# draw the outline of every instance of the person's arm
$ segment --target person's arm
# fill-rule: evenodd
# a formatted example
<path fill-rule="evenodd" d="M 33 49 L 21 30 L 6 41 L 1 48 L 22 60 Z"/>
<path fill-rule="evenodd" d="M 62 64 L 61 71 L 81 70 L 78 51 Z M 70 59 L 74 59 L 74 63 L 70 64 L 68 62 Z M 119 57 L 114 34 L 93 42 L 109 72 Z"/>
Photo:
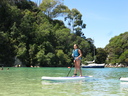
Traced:
<path fill-rule="evenodd" d="M 78 51 L 80 55 L 79 54 L 78 58 L 82 57 L 82 53 L 80 49 Z"/>
<path fill-rule="evenodd" d="M 74 57 L 74 51 L 72 51 L 72 57 Z"/>

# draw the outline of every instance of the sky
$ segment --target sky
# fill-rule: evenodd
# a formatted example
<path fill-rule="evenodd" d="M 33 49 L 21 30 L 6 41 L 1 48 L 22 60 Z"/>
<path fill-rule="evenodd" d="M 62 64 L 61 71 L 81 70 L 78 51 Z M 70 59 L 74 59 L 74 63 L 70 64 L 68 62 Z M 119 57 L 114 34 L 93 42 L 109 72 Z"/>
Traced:
<path fill-rule="evenodd" d="M 110 39 L 116 36 L 118 36 L 122 33 L 128 32 L 128 0 L 64 0 L 63 3 L 70 9 L 76 8 L 82 15 L 82 19 L 83 21 L 86 25 L 86 29 L 83 30 L 83 32 L 86 38 L 90 38 L 94 39 L 94 44 L 96 47 L 97 48 L 103 48 L 108 44 Z M 38 2 L 41 0 L 32 0 L 30 1 Z"/>

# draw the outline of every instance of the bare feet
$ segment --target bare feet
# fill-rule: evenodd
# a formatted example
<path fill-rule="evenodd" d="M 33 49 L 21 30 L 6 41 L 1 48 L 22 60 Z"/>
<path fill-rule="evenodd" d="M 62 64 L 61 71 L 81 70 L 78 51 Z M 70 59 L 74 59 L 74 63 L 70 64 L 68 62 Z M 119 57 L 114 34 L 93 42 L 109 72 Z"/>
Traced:
<path fill-rule="evenodd" d="M 81 77 L 82 77 L 82 75 L 78 76 Z"/>

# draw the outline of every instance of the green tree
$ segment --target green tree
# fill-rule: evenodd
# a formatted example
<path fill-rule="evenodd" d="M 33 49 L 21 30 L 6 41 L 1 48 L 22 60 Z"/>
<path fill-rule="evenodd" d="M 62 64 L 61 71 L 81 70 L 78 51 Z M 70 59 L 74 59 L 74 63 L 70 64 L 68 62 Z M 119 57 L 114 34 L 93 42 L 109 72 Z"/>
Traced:
<path fill-rule="evenodd" d="M 119 60 L 120 63 L 123 63 L 128 66 L 128 50 L 125 51 L 125 52 L 120 55 Z"/>
<path fill-rule="evenodd" d="M 13 45 L 8 36 L 8 33 L 0 32 L 0 63 L 4 64 L 4 66 L 13 66 L 14 58 L 15 54 L 14 53 L 14 49 Z"/>
<path fill-rule="evenodd" d="M 45 49 L 43 48 L 41 49 L 40 49 L 36 55 L 36 60 L 37 58 L 38 63 L 40 66 L 44 66 L 45 58 Z M 40 48 L 40 47 L 39 46 L 39 48 Z"/>
<path fill-rule="evenodd" d="M 63 21 L 52 19 L 55 17 L 61 16 L 66 14 L 69 13 L 69 9 L 65 6 L 58 0 L 58 1 L 54 0 L 50 0 L 48 1 L 51 5 L 47 7 L 45 6 L 40 5 L 40 7 L 36 6 L 35 3 L 31 2 L 27 0 L 23 0 L 25 1 L 11 3 L 7 2 L 0 2 L 0 12 L 1 10 L 0 17 L 0 47 L 0 63 L 4 64 L 7 66 L 13 66 L 14 62 L 14 57 L 16 57 L 21 60 L 22 64 L 28 66 L 34 65 L 45 66 L 53 66 L 51 67 L 60 66 L 70 66 L 72 62 L 72 58 L 71 55 L 74 43 L 78 44 L 83 54 L 83 60 L 87 59 L 85 58 L 89 53 L 92 56 L 93 51 L 92 50 L 94 46 L 92 43 L 85 38 L 81 38 L 81 37 L 73 33 L 70 33 L 70 29 L 66 28 Z M 41 12 L 52 12 L 48 15 L 47 15 Z M 79 25 L 75 25 L 75 29 L 76 28 L 80 25 L 79 22 L 75 22 Z M 49 9 L 44 11 L 43 11 L 43 8 Z M 76 16 L 76 18 L 79 17 L 79 21 L 81 14 L 80 16 Z M 48 0 L 43 0 L 46 1 Z M 55 1 L 56 3 L 53 2 Z"/>
<path fill-rule="evenodd" d="M 0 30 L 5 32 L 9 31 L 7 32 L 10 32 L 10 28 L 13 26 L 14 22 L 17 22 L 18 25 L 20 21 L 20 10 L 16 8 L 18 7 L 14 6 L 9 5 L 11 4 L 5 3 L 3 4 L 1 4 L 0 7 L 0 19 L 1 17 L 0 22 Z"/>
<path fill-rule="evenodd" d="M 29 52 L 30 48 L 30 44 L 33 44 L 34 43 L 35 33 L 34 33 L 36 29 L 36 25 L 37 26 L 35 22 L 36 18 L 35 20 L 34 15 L 31 11 L 28 10 L 25 10 L 23 13 L 24 15 L 22 19 L 20 20 L 23 22 L 21 22 L 19 30 L 20 30 L 20 36 L 19 39 L 21 44 L 23 42 L 25 44 L 26 52 L 26 56 L 25 57 L 27 58 L 24 58 L 26 62 L 23 62 L 28 65 L 26 66 L 30 66 L 30 64 L 31 60 L 30 62 L 30 56 Z M 20 57 L 19 59 L 21 59 Z"/>
<path fill-rule="evenodd" d="M 62 4 L 62 0 L 43 0 L 39 7 L 41 11 L 49 17 L 51 18 L 55 18 L 59 16 L 63 16 L 65 14 L 69 11 L 68 7 L 66 7 L 66 6 Z"/>
<path fill-rule="evenodd" d="M 67 55 L 67 54 L 64 53 L 63 50 L 56 50 L 57 53 L 56 53 L 58 61 L 58 64 L 56 65 L 61 66 L 67 66 L 70 61 L 70 60 Z"/>
<path fill-rule="evenodd" d="M 128 47 L 128 32 L 124 32 L 126 33 L 123 33 L 118 36 L 116 36 L 110 39 L 109 43 L 105 48 L 106 52 L 107 52 L 109 57 L 108 58 L 108 63 L 117 64 L 115 63 L 120 63 L 125 64 L 125 62 L 126 64 L 125 59 L 128 58 L 121 54 L 124 54 Z"/>
<path fill-rule="evenodd" d="M 86 28 L 86 24 L 84 24 L 82 18 L 82 14 L 76 9 L 71 9 L 73 10 L 69 10 L 71 11 L 69 12 L 67 17 L 65 17 L 65 21 L 68 20 L 68 25 L 72 28 L 70 28 L 72 33 L 74 33 L 79 36 L 81 36 L 83 34 L 82 31 L 83 28 Z"/>
<path fill-rule="evenodd" d="M 96 53 L 96 61 L 94 62 L 101 64 L 101 63 L 105 63 L 107 55 L 106 51 L 102 48 L 97 48 Z"/>
<path fill-rule="evenodd" d="M 1 1 L 0 4 L 0 27 L 1 35 L 0 37 L 2 38 L 1 42 L 2 41 L 0 45 L 1 47 L 0 54 L 1 52 L 1 60 L 0 62 L 5 64 L 3 65 L 6 66 L 13 66 L 15 54 L 15 47 L 14 43 L 15 41 L 16 40 L 12 39 L 11 33 L 11 30 L 15 28 L 12 28 L 13 24 L 15 26 L 17 25 L 13 23 L 15 22 L 19 23 L 20 19 L 19 20 L 20 16 L 20 10 L 18 10 L 16 6 L 12 6 L 7 2 L 6 1 L 4 2 Z"/>

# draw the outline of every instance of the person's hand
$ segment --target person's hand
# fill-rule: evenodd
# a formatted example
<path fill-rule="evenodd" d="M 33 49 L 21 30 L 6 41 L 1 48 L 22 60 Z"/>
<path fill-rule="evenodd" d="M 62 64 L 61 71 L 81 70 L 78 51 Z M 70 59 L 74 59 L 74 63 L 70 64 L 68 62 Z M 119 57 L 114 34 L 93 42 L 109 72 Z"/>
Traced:
<path fill-rule="evenodd" d="M 79 59 L 79 57 L 76 57 L 76 59 Z"/>

